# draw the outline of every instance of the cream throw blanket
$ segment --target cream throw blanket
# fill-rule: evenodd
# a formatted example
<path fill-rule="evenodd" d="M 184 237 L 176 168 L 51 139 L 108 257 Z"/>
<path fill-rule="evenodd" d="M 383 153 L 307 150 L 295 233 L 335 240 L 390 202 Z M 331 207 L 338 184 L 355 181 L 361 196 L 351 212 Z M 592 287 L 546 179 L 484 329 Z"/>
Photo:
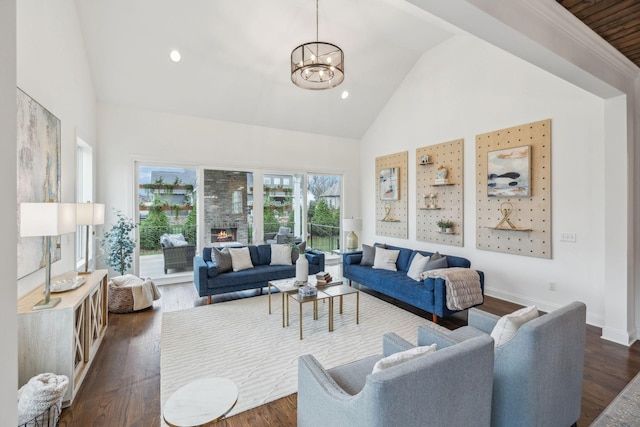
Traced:
<path fill-rule="evenodd" d="M 18 425 L 22 425 L 30 421 L 39 416 L 43 416 L 39 421 L 44 423 L 39 425 L 52 425 L 56 421 L 51 419 L 51 424 L 49 424 L 49 412 L 45 413 L 48 409 L 54 405 L 58 406 L 58 410 L 50 414 L 54 416 L 59 413 L 63 398 L 69 384 L 69 380 L 67 376 L 50 373 L 44 373 L 32 377 L 23 387 L 18 390 Z"/>
<path fill-rule="evenodd" d="M 446 305 L 449 310 L 463 310 L 483 302 L 483 298 L 479 274 L 474 270 L 467 268 L 454 267 L 431 270 L 421 273 L 421 280 L 428 277 L 435 278 L 441 278 L 445 280 L 446 292 Z"/>

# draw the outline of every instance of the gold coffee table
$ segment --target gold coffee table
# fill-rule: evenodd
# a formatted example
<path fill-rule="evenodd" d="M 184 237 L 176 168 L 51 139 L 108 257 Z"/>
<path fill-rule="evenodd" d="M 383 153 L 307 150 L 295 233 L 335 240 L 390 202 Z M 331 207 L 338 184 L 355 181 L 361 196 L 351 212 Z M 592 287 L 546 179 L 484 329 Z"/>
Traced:
<path fill-rule="evenodd" d="M 268 302 L 269 314 L 272 314 L 271 297 L 271 289 L 272 287 L 276 289 L 281 293 L 282 305 L 282 327 L 289 326 L 289 301 L 285 296 L 297 293 L 300 286 L 296 284 L 295 278 L 290 278 L 286 279 L 274 280 L 268 282 Z M 317 287 L 321 290 L 331 286 L 342 285 L 343 281 L 333 281 L 333 282 Z M 308 283 L 314 286 L 318 283 L 314 275 L 310 275 L 308 278 Z"/>
<path fill-rule="evenodd" d="M 308 296 L 303 296 L 298 293 L 291 293 L 289 294 L 291 298 L 298 302 L 299 306 L 299 318 L 300 340 L 304 339 L 303 338 L 303 323 L 302 308 L 303 304 L 309 302 L 313 302 L 313 319 L 316 320 L 318 319 L 318 301 L 323 300 L 329 298 L 331 302 L 331 297 L 323 291 L 318 290 L 316 295 Z M 330 314 L 329 325 L 329 330 L 331 330 L 331 326 L 332 320 Z M 289 323 L 288 316 L 288 309 L 287 312 L 287 324 Z"/>
<path fill-rule="evenodd" d="M 329 296 L 329 330 L 330 332 L 334 330 L 334 298 L 339 296 L 339 314 L 343 314 L 343 296 L 345 295 L 356 294 L 356 324 L 359 324 L 359 290 L 350 286 L 339 284 L 341 285 L 332 286 L 325 288 L 323 288 L 323 292 Z"/>

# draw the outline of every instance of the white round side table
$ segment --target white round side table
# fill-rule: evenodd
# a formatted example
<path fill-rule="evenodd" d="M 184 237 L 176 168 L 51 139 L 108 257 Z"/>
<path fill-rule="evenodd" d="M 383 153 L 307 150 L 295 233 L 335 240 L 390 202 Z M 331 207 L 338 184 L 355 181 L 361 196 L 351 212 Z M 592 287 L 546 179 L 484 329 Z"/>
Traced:
<path fill-rule="evenodd" d="M 163 416 L 166 423 L 173 427 L 188 427 L 197 426 L 222 419 L 236 404 L 238 397 L 238 389 L 235 383 L 229 379 L 216 377 L 209 377 L 190 382 L 173 393 L 164 405 Z"/>

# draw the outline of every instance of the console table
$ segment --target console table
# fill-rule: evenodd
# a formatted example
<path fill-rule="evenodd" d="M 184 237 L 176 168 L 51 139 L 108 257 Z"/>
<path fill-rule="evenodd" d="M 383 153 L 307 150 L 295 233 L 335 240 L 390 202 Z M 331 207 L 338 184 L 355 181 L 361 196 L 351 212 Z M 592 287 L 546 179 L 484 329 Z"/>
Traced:
<path fill-rule="evenodd" d="M 50 372 L 60 375 L 66 375 L 69 379 L 69 386 L 63 400 L 63 406 L 70 406 L 94 358 L 106 332 L 108 322 L 107 293 L 107 270 L 103 268 L 83 277 L 87 280 L 84 284 L 73 290 L 54 294 L 62 298 L 61 303 L 50 309 L 32 311 L 32 306 L 42 299 L 44 285 L 39 286 L 18 301 L 18 334 L 19 386 L 26 384 L 30 378 L 38 374 Z M 73 278 L 78 273 L 72 272 L 51 278 L 51 282 Z"/>

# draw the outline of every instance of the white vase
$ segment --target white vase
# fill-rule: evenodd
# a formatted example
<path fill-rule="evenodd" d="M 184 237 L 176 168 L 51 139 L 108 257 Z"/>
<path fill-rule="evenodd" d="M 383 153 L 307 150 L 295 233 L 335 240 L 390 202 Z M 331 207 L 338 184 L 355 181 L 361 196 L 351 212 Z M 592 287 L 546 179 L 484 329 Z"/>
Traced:
<path fill-rule="evenodd" d="M 296 282 L 305 283 L 308 281 L 308 260 L 304 254 L 300 254 L 296 263 Z"/>

